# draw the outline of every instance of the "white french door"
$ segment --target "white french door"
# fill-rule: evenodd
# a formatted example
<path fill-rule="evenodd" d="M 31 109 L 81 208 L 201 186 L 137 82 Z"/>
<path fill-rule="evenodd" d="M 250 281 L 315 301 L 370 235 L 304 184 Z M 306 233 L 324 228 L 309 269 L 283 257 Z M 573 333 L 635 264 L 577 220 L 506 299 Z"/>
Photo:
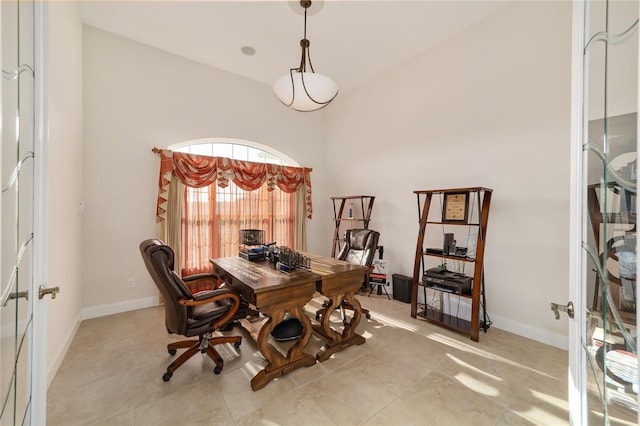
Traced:
<path fill-rule="evenodd" d="M 572 212 L 571 252 L 572 280 L 571 298 L 575 304 L 575 317 L 570 320 L 570 365 L 569 386 L 571 423 L 575 425 L 637 424 L 638 420 L 638 340 L 636 290 L 637 278 L 637 197 L 638 117 L 639 1 L 608 0 L 594 1 L 574 1 L 572 100 Z"/>
<path fill-rule="evenodd" d="M 1 145 L 0 150 L 0 425 L 46 424 L 46 343 L 45 316 L 46 300 L 39 296 L 40 285 L 45 283 L 46 263 L 46 149 L 46 83 L 44 73 L 45 52 L 46 4 L 30 0 L 0 1 L 0 55 L 2 72 L 0 90 Z"/>

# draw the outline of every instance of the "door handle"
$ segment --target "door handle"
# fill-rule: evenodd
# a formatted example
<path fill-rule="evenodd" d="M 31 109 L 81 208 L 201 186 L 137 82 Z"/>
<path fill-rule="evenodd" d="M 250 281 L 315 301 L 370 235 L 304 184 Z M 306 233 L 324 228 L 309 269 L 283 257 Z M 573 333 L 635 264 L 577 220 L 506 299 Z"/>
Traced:
<path fill-rule="evenodd" d="M 55 299 L 58 292 L 60 291 L 59 286 L 47 288 L 40 284 L 39 289 L 39 299 L 43 299 L 45 295 L 50 294 L 52 299 Z"/>
<path fill-rule="evenodd" d="M 567 305 L 560 305 L 555 303 L 551 303 L 551 309 L 554 313 L 555 315 L 555 319 L 558 320 L 560 319 L 560 311 L 566 312 L 568 314 L 569 318 L 574 318 L 574 306 L 573 304 L 570 300 Z"/>
<path fill-rule="evenodd" d="M 28 301 L 28 291 L 19 291 L 21 292 L 10 293 L 7 299 L 3 305 L 3 307 L 8 305 L 9 300 L 19 299 L 20 298 L 24 298 Z"/>

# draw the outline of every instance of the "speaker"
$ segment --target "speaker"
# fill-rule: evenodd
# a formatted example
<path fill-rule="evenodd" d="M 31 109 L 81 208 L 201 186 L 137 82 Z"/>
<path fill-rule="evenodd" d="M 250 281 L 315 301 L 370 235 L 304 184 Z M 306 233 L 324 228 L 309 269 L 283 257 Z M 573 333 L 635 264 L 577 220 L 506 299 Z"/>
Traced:
<path fill-rule="evenodd" d="M 454 234 L 452 233 L 445 233 L 444 235 L 443 254 L 446 255 L 453 254 L 455 253 L 455 249 Z"/>

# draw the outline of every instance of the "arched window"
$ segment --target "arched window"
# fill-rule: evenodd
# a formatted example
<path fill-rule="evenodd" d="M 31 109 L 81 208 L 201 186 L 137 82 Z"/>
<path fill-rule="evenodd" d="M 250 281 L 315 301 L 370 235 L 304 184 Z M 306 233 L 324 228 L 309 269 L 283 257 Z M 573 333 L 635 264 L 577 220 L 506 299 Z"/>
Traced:
<path fill-rule="evenodd" d="M 245 191 L 230 180 L 227 188 L 220 188 L 214 184 L 201 188 L 186 188 L 181 213 L 181 243 L 180 268 L 183 276 L 210 271 L 212 266 L 209 261 L 212 258 L 238 255 L 240 243 L 239 234 L 241 229 L 260 229 L 265 231 L 266 243 L 275 242 L 280 246 L 302 249 L 296 246 L 296 194 L 284 192 L 277 188 L 272 191 L 267 191 L 266 184 L 256 191 Z M 181 152 L 255 162 L 270 163 L 298 167 L 297 163 L 285 155 L 268 147 L 249 141 L 225 139 L 199 139 L 169 146 L 171 150 Z"/>
<path fill-rule="evenodd" d="M 237 139 L 221 138 L 205 138 L 180 143 L 172 145 L 168 148 L 174 151 L 219 157 L 224 157 L 239 160 L 285 165 L 298 167 L 300 165 L 289 157 L 282 153 L 267 146 L 250 141 Z"/>

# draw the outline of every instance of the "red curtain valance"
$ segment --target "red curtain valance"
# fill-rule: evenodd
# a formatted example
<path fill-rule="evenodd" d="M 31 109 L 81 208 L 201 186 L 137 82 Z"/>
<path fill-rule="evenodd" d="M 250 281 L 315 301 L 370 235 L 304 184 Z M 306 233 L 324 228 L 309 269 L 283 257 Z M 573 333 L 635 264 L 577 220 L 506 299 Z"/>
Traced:
<path fill-rule="evenodd" d="M 199 188 L 211 185 L 216 180 L 219 187 L 226 188 L 231 180 L 242 189 L 246 191 L 258 190 L 266 181 L 268 191 L 273 191 L 276 186 L 283 191 L 289 193 L 296 192 L 301 185 L 305 186 L 306 200 L 306 213 L 310 220 L 312 216 L 312 206 L 310 168 L 302 168 L 228 159 L 223 157 L 214 157 L 163 150 L 155 150 L 160 156 L 160 167 L 156 222 L 166 221 L 166 206 L 168 199 L 169 186 L 172 176 L 176 177 L 186 186 Z"/>

